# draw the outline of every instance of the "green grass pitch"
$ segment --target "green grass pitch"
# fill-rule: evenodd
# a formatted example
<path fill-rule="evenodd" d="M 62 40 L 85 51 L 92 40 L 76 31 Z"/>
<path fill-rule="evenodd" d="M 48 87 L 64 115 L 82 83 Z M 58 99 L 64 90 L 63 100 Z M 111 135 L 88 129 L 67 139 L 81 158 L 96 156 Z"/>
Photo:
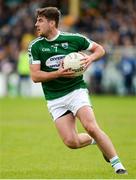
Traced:
<path fill-rule="evenodd" d="M 90 146 L 76 150 L 68 149 L 62 142 L 59 137 L 46 107 L 46 102 L 40 98 L 31 99 L 15 98 L 6 98 L 0 99 L 0 178 L 5 178 L 10 179 L 14 178 L 19 179 L 88 179 L 136 179 L 136 97 L 93 96 L 92 100 L 96 117 L 98 122 L 101 127 L 110 137 L 117 150 L 118 154 L 128 171 L 129 175 L 118 175 L 114 174 L 113 170 L 109 164 L 105 162 L 97 146 Z M 78 123 L 79 132 L 84 131 L 79 122 Z"/>

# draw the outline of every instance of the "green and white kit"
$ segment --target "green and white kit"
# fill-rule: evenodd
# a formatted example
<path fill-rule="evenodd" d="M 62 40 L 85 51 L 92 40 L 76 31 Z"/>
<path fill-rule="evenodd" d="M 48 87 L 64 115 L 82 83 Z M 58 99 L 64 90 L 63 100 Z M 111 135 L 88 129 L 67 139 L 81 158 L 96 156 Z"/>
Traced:
<path fill-rule="evenodd" d="M 51 71 L 55 71 L 59 68 L 60 62 L 66 55 L 72 52 L 78 52 L 83 50 L 87 50 L 91 49 L 93 42 L 84 36 L 79 34 L 66 33 L 62 32 L 59 31 L 57 35 L 57 36 L 50 40 L 49 40 L 44 37 L 39 37 L 31 42 L 29 46 L 28 52 L 29 54 L 29 60 L 30 64 L 40 64 L 41 68 L 42 71 L 51 72 Z M 77 76 L 79 77 L 71 78 L 62 78 L 64 77 L 54 79 L 47 82 L 42 82 L 42 86 L 45 97 L 47 100 L 51 100 L 62 97 L 73 91 L 77 89 L 84 88 L 86 88 L 86 85 L 83 79 L 83 76 Z"/>
<path fill-rule="evenodd" d="M 80 88 L 82 89 L 77 89 L 73 91 L 62 97 L 52 100 L 48 100 L 47 102 L 47 106 L 50 113 L 51 114 L 54 121 L 58 119 L 60 117 L 65 113 L 68 111 L 72 112 L 73 115 L 76 116 L 77 112 L 81 107 L 86 106 L 92 107 L 90 100 L 88 96 L 88 91 L 89 90 L 85 89 Z"/>

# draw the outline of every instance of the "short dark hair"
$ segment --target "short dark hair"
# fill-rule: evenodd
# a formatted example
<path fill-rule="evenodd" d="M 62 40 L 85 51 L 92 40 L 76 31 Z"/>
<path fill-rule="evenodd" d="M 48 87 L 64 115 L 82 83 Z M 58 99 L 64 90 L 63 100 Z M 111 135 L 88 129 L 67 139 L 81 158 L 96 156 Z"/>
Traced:
<path fill-rule="evenodd" d="M 40 8 L 36 10 L 37 14 L 37 18 L 38 16 L 42 16 L 48 19 L 49 20 L 54 20 L 56 24 L 56 27 L 58 27 L 59 22 L 61 14 L 61 12 L 57 9 L 59 8 L 53 7 L 47 7 L 45 8 Z"/>

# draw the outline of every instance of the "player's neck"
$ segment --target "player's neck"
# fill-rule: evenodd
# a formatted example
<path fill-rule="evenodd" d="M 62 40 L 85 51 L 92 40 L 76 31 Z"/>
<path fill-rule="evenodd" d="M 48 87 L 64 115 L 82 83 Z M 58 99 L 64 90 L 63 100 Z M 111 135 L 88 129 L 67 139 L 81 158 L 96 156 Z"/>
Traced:
<path fill-rule="evenodd" d="M 59 36 L 60 32 L 58 29 L 55 29 L 55 30 L 51 32 L 48 36 L 49 37 L 46 37 L 47 40 L 51 41 L 55 39 Z"/>

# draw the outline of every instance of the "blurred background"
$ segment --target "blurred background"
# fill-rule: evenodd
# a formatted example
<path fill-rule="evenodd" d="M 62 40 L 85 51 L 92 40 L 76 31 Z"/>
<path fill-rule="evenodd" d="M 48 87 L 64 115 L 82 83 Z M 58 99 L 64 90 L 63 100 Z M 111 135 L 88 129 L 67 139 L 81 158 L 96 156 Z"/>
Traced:
<path fill-rule="evenodd" d="M 42 89 L 40 84 L 34 84 L 30 78 L 27 49 L 29 42 L 36 38 L 36 34 L 34 26 L 35 22 L 35 10 L 40 7 L 55 6 L 61 10 L 62 14 L 62 18 L 60 24 L 60 30 L 77 33 L 81 33 L 91 39 L 103 45 L 106 51 L 106 55 L 101 59 L 90 66 L 84 76 L 88 86 L 89 92 L 95 94 L 91 98 L 98 123 L 111 138 L 113 142 L 116 146 L 123 163 L 130 174 L 125 178 L 136 179 L 136 129 L 136 61 L 136 0 L 0 0 L 0 144 L 0 179 L 43 179 L 83 179 L 123 179 L 112 173 L 113 169 L 104 162 L 101 153 L 94 147 L 89 147 L 76 151 L 70 150 L 64 146 L 58 136 L 57 131 L 53 126 L 50 115 L 46 106 L 46 101 L 44 101 Z M 78 120 L 77 124 L 79 132 L 85 132 Z"/>
<path fill-rule="evenodd" d="M 60 30 L 77 33 L 82 33 L 92 40 L 102 44 L 106 51 L 106 55 L 101 59 L 93 64 L 87 71 L 84 77 L 90 92 L 97 94 L 115 94 L 121 96 L 129 95 L 136 96 L 136 20 L 136 0 L 83 0 L 3 0 L 5 1 L 0 0 L 0 97 L 7 96 L 15 97 L 18 96 L 26 97 L 35 96 L 43 96 L 41 88 L 39 84 L 35 84 L 30 80 L 29 71 L 27 49 L 29 42 L 36 38 L 36 34 L 34 26 L 35 22 L 35 10 L 40 7 L 55 6 L 61 10 L 62 14 L 62 18 L 60 24 Z"/>

